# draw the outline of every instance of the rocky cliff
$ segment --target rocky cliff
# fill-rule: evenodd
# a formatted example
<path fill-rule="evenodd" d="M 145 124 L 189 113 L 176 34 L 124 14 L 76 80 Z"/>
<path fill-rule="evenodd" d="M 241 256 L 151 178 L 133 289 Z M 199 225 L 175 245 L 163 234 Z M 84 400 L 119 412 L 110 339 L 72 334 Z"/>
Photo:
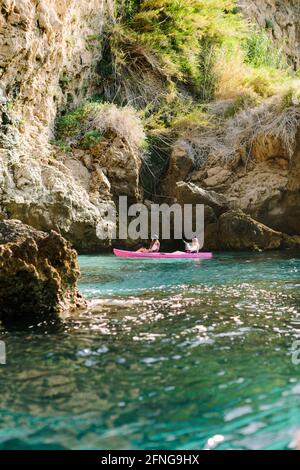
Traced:
<path fill-rule="evenodd" d="M 107 214 L 114 211 L 117 197 L 126 194 L 132 203 L 143 199 L 140 176 L 147 136 L 149 159 L 142 168 L 150 168 L 149 174 L 159 175 L 154 193 L 146 196 L 155 200 L 157 187 L 160 193 L 158 201 L 176 199 L 180 202 L 204 201 L 208 208 L 208 233 L 215 233 L 219 217 L 228 210 L 240 210 L 276 232 L 299 235 L 299 184 L 300 178 L 299 145 L 300 111 L 297 75 L 290 76 L 273 47 L 272 38 L 277 49 L 282 49 L 295 70 L 299 65 L 299 5 L 297 1 L 238 1 L 240 12 L 270 37 L 270 46 L 250 32 L 248 40 L 239 32 L 245 28 L 231 1 L 203 3 L 199 11 L 197 2 L 187 1 L 175 10 L 172 0 L 155 2 L 118 2 L 122 6 L 117 20 L 114 13 L 117 2 L 107 0 L 1 0 L 0 19 L 0 219 L 16 218 L 40 230 L 57 230 L 82 252 L 101 249 L 111 245 L 109 234 L 116 222 L 107 219 Z M 209 125 L 202 126 L 203 114 Z M 228 46 L 228 36 L 236 41 Z M 129 106 L 135 104 L 139 113 Z M 163 159 L 162 172 L 158 167 Z M 103 241 L 103 232 L 109 237 Z"/>
<path fill-rule="evenodd" d="M 102 50 L 98 44 L 101 37 L 104 20 L 110 6 L 109 2 L 102 0 L 1 0 L 0 19 L 0 218 L 17 218 L 39 229 L 48 230 L 53 228 L 61 232 L 81 250 L 92 250 L 107 245 L 97 235 L 105 229 L 106 225 L 103 221 L 103 215 L 114 206 L 113 195 L 110 190 L 110 183 L 107 178 L 105 164 L 94 162 L 90 155 L 85 159 L 83 153 L 61 158 L 57 148 L 50 145 L 54 132 L 55 119 L 61 111 L 73 108 L 94 95 L 98 79 L 97 68 Z M 123 138 L 116 139 L 111 135 L 108 140 L 113 146 L 120 158 L 113 174 L 123 186 L 130 175 L 130 164 L 135 178 L 139 177 L 138 159 L 132 150 L 128 149 Z M 117 167 L 124 166 L 123 151 L 124 146 L 129 170 L 123 172 Z M 107 151 L 112 153 L 111 148 L 107 144 Z M 110 155 L 104 155 L 107 161 Z"/>
<path fill-rule="evenodd" d="M 290 106 L 281 112 L 278 111 L 279 103 L 274 99 L 246 112 L 241 111 L 217 128 L 212 129 L 196 130 L 180 137 L 174 146 L 164 184 L 165 194 L 182 204 L 191 202 L 204 204 L 211 208 L 206 219 L 207 237 L 207 247 L 215 249 L 222 246 L 222 229 L 217 220 L 219 216 L 228 210 L 240 210 L 274 230 L 290 235 L 300 235 L 299 213 L 300 201 L 300 169 L 299 150 L 300 110 L 299 106 Z M 215 243 L 220 231 L 219 242 Z M 247 248 L 247 239 L 243 245 Z"/>

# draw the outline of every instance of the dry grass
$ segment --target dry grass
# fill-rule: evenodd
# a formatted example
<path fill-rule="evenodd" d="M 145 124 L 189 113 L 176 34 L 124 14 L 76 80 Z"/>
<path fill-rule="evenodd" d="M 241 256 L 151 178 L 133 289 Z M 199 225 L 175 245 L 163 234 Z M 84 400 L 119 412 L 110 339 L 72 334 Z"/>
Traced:
<path fill-rule="evenodd" d="M 238 50 L 235 58 L 231 57 L 231 58 L 226 57 L 226 53 L 223 49 L 218 56 L 215 66 L 216 74 L 218 78 L 216 92 L 216 98 L 219 100 L 235 99 L 246 92 L 251 92 L 250 87 L 246 87 L 245 83 L 249 73 L 248 67 L 243 62 L 243 58 Z"/>
<path fill-rule="evenodd" d="M 241 48 L 237 47 L 229 53 L 226 49 L 221 48 L 217 57 L 215 65 L 215 72 L 217 77 L 216 98 L 220 100 L 231 99 L 235 99 L 242 95 L 246 94 L 253 97 L 253 99 L 260 100 L 265 99 L 278 94 L 282 94 L 288 89 L 292 87 L 295 80 L 287 69 L 280 70 L 272 67 L 264 66 L 257 68 L 248 65 L 245 61 L 245 54 Z"/>
<path fill-rule="evenodd" d="M 259 137 L 263 136 L 264 139 L 272 138 L 281 140 L 285 148 L 287 154 L 290 158 L 294 151 L 296 143 L 296 137 L 297 129 L 300 124 L 300 108 L 293 106 L 288 108 L 282 112 L 278 114 L 278 105 L 280 98 L 276 97 L 251 110 L 244 110 L 229 121 L 224 132 L 226 137 L 225 142 L 237 148 L 243 147 L 248 150 L 249 158 L 251 154 L 252 143 Z"/>
<path fill-rule="evenodd" d="M 263 149 L 264 143 L 267 147 L 271 141 L 282 153 L 284 158 L 291 158 L 296 148 L 296 137 L 297 131 L 300 125 L 300 106 L 290 106 L 280 112 L 278 107 L 282 98 L 277 96 L 265 101 L 261 104 L 253 108 L 247 108 L 240 111 L 233 117 L 224 122 L 221 119 L 214 128 L 208 128 L 199 133 L 181 139 L 186 144 L 189 155 L 194 159 L 195 169 L 200 169 L 209 158 L 216 164 L 234 166 L 242 159 L 245 165 L 253 156 L 254 145 L 259 143 L 258 148 L 263 156 Z"/>
<path fill-rule="evenodd" d="M 96 102 L 87 102 L 79 108 L 67 114 L 59 119 L 57 125 L 57 136 L 58 140 L 68 146 L 82 146 L 91 136 L 95 136 L 95 140 L 99 140 L 111 131 L 125 140 L 130 147 L 135 151 L 142 149 L 144 147 L 146 138 L 142 122 L 136 110 L 129 106 L 121 108 L 113 104 L 104 104 Z"/>
<path fill-rule="evenodd" d="M 145 134 L 142 122 L 136 111 L 132 107 L 127 106 L 120 108 L 113 104 L 105 104 L 89 116 L 87 123 L 86 131 L 95 130 L 104 135 L 107 131 L 113 131 L 119 136 L 126 140 L 127 143 L 135 150 L 142 148 L 145 142 Z"/>
<path fill-rule="evenodd" d="M 253 69 L 245 64 L 238 58 L 228 60 L 220 58 L 216 66 L 216 73 L 218 77 L 216 93 L 217 99 L 235 99 L 246 94 L 253 97 L 256 100 L 273 96 L 277 90 L 278 86 L 278 81 L 271 76 L 268 70 L 257 69 Z"/>
<path fill-rule="evenodd" d="M 296 146 L 296 137 L 297 131 L 300 125 L 300 107 L 296 106 L 291 106 L 284 110 L 282 113 L 278 114 L 277 109 L 273 111 L 275 111 L 265 123 L 261 127 L 259 126 L 256 127 L 253 138 L 259 133 L 267 137 L 276 138 L 280 139 L 283 143 L 284 147 L 289 158 L 291 158 L 295 150 Z"/>

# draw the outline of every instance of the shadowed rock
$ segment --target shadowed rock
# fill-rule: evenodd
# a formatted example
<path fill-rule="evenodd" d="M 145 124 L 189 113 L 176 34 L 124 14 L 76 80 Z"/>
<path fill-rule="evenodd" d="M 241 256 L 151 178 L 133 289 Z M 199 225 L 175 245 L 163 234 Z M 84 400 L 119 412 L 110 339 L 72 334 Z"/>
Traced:
<path fill-rule="evenodd" d="M 221 245 L 224 249 L 235 250 L 268 250 L 279 249 L 282 247 L 283 239 L 283 234 L 275 231 L 264 225 L 256 221 L 249 216 L 245 214 L 240 210 L 235 211 L 230 211 L 222 215 L 219 220 L 219 240 Z"/>
<path fill-rule="evenodd" d="M 77 290 L 76 284 L 80 273 L 78 265 L 76 252 L 72 249 L 70 244 L 60 235 L 52 230 L 49 234 L 37 230 L 16 220 L 0 221 L 0 320 L 29 320 L 52 318 L 62 313 L 85 304 Z"/>
<path fill-rule="evenodd" d="M 204 204 L 204 205 L 212 208 L 217 215 L 227 211 L 229 208 L 228 202 L 225 196 L 214 191 L 210 191 L 203 189 L 196 185 L 192 183 L 186 183 L 181 181 L 176 184 L 176 191 L 177 201 L 181 204 Z"/>

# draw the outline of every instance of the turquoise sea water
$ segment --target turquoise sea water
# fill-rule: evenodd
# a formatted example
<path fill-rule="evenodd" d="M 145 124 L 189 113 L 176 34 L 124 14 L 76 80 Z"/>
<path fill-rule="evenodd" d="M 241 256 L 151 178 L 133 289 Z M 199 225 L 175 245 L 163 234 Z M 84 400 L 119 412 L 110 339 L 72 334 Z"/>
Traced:
<path fill-rule="evenodd" d="M 290 446 L 300 426 L 300 366 L 292 363 L 293 343 L 300 338 L 300 257 L 292 254 L 225 254 L 206 261 L 175 260 L 123 260 L 107 256 L 85 256 L 80 258 L 82 273 L 80 289 L 92 301 L 88 310 L 61 324 L 46 325 L 0 330 L 0 340 L 5 341 L 7 350 L 7 365 L 0 365 L 0 449 L 200 449 L 204 448 L 227 449 L 284 449 Z"/>

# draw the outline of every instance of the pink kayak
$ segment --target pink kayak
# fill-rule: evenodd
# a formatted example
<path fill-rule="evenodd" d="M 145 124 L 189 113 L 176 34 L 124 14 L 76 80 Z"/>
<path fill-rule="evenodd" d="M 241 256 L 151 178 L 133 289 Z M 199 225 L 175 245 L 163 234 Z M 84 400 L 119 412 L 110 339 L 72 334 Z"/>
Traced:
<path fill-rule="evenodd" d="M 208 252 L 190 253 L 183 252 L 177 251 L 170 253 L 149 253 L 137 252 L 114 249 L 113 251 L 115 256 L 119 257 L 130 258 L 140 258 L 163 259 L 209 259 L 213 258 L 213 253 Z"/>

